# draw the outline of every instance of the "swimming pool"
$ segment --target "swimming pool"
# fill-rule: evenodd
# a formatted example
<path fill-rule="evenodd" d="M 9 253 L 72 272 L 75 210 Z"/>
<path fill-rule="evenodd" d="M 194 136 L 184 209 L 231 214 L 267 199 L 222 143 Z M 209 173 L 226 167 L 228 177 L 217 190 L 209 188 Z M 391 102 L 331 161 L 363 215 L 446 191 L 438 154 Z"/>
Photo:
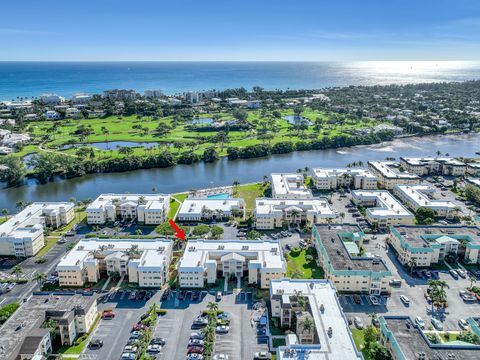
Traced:
<path fill-rule="evenodd" d="M 228 193 L 220 193 L 222 194 L 218 194 L 208 195 L 207 198 L 212 199 L 225 199 L 230 198 L 230 194 Z"/>

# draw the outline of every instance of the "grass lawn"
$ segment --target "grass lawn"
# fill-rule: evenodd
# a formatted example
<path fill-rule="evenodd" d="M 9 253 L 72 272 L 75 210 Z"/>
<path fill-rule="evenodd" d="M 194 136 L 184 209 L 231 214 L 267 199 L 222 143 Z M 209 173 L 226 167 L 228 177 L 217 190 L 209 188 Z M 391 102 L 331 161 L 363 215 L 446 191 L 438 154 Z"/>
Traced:
<path fill-rule="evenodd" d="M 45 246 L 38 252 L 36 256 L 39 258 L 40 258 L 46 255 L 46 253 L 62 238 L 59 236 L 47 236 L 45 239 Z"/>
<path fill-rule="evenodd" d="M 263 197 L 265 191 L 268 187 L 268 185 L 266 186 L 262 183 L 257 183 L 253 184 L 239 185 L 234 191 L 234 197 L 241 198 L 245 199 L 246 205 L 246 211 L 252 211 L 255 207 L 255 199 L 258 197 Z"/>
<path fill-rule="evenodd" d="M 285 332 L 281 328 L 276 326 L 276 324 L 280 324 L 280 319 L 278 318 L 273 319 L 275 318 L 270 317 L 269 320 L 269 327 L 271 335 L 285 335 Z"/>
<path fill-rule="evenodd" d="M 181 193 L 177 194 L 173 194 L 172 198 L 177 200 L 176 202 L 175 200 L 170 202 L 170 208 L 168 216 L 169 219 L 173 219 L 175 216 L 181 204 L 187 198 L 188 194 L 186 193 Z"/>
<path fill-rule="evenodd" d="M 7 221 L 7 218 L 3 217 L 1 218 L 0 219 L 0 224 L 2 224 Z"/>
<path fill-rule="evenodd" d="M 361 351 L 365 360 L 372 360 L 371 356 L 369 354 L 364 348 L 364 331 L 360 329 L 352 328 L 354 329 L 350 329 L 357 349 Z"/>
<path fill-rule="evenodd" d="M 446 335 L 445 337 L 445 332 L 439 332 L 440 337 L 442 341 L 442 343 L 446 343 L 454 341 L 458 340 L 457 339 L 458 333 L 450 332 L 448 338 Z"/>
<path fill-rule="evenodd" d="M 313 256 L 314 252 L 313 248 L 308 248 L 308 250 L 303 249 L 299 252 L 290 251 L 286 256 L 287 262 L 287 277 L 297 278 L 302 279 L 320 279 L 324 278 L 324 273 L 322 269 L 316 264 L 315 258 L 308 263 L 306 257 L 309 254 Z"/>

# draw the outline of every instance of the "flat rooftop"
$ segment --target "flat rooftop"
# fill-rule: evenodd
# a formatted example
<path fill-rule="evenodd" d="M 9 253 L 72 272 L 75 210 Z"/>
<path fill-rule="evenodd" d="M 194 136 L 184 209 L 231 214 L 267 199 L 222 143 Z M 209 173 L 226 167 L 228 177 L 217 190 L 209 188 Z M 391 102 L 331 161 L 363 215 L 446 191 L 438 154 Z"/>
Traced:
<path fill-rule="evenodd" d="M 391 228 L 395 229 L 410 246 L 418 248 L 422 247 L 427 244 L 427 240 L 425 240 L 425 236 L 434 239 L 435 235 L 442 236 L 455 236 L 470 237 L 474 243 L 480 244 L 480 228 L 473 226 L 410 226 L 404 225 L 402 226 L 394 226 Z"/>
<path fill-rule="evenodd" d="M 336 213 L 334 212 L 325 198 L 301 199 L 283 199 L 261 198 L 257 198 L 255 202 L 255 212 L 256 216 L 268 215 L 271 214 L 295 209 L 296 210 L 319 215 L 323 217 L 332 218 L 336 218 Z"/>
<path fill-rule="evenodd" d="M 83 262 L 93 258 L 93 251 L 107 255 L 117 252 L 123 252 L 129 249 L 133 246 L 137 246 L 139 251 L 145 252 L 141 258 L 145 260 L 144 266 L 157 266 L 163 262 L 167 248 L 172 247 L 172 241 L 165 239 L 109 239 L 87 238 L 79 241 L 72 250 L 62 257 L 57 267 L 57 270 L 77 269 L 83 267 Z M 102 246 L 103 250 L 100 250 Z"/>
<path fill-rule="evenodd" d="M 45 321 L 45 312 L 48 310 L 67 311 L 72 310 L 78 306 L 85 309 L 89 308 L 92 301 L 96 301 L 96 295 L 82 295 L 70 293 L 56 294 L 51 295 L 34 295 L 15 312 L 0 329 L 0 359 L 11 360 L 16 359 L 19 350 L 25 338 L 33 331 L 39 327 Z"/>
<path fill-rule="evenodd" d="M 212 257 L 216 258 L 220 258 L 225 255 L 234 253 L 252 259 L 262 265 L 262 268 L 275 269 L 282 269 L 286 270 L 286 261 L 284 257 L 279 240 L 189 240 L 186 245 L 185 251 L 180 261 L 179 266 L 183 271 L 196 270 L 203 267 L 206 261 L 210 260 Z"/>
<path fill-rule="evenodd" d="M 307 359 L 311 360 L 336 359 L 362 359 L 362 357 L 356 348 L 348 326 L 348 323 L 339 303 L 336 295 L 336 291 L 329 280 L 309 280 L 288 279 L 270 280 L 270 293 L 273 298 L 278 294 L 287 295 L 293 295 L 299 292 L 308 298 L 319 340 L 319 344 L 307 345 L 296 345 L 280 347 L 277 351 L 277 359 Z M 328 330 L 331 326 L 333 336 L 328 337 Z M 320 307 L 323 304 L 325 311 L 321 314 Z"/>
<path fill-rule="evenodd" d="M 373 216 L 388 217 L 388 216 L 397 217 L 409 217 L 414 218 L 413 214 L 408 211 L 392 194 L 385 190 L 355 190 L 351 192 L 353 199 L 362 202 L 374 202 L 377 204 L 372 207 L 370 207 L 366 210 Z"/>
<path fill-rule="evenodd" d="M 367 169 L 357 168 L 313 168 L 312 170 L 314 177 L 319 178 L 326 178 L 342 176 L 342 175 L 347 174 L 354 176 L 358 176 L 367 178 L 376 179 L 376 175 L 373 175 L 371 171 Z"/>
<path fill-rule="evenodd" d="M 356 224 L 322 225 L 315 225 L 316 230 L 318 233 L 329 258 L 331 264 L 335 270 L 370 270 L 376 272 L 385 272 L 389 270 L 381 259 L 363 257 L 359 258 L 351 257 L 349 252 L 343 240 L 349 239 L 348 236 L 343 237 L 344 234 L 351 234 L 357 238 L 364 236 L 361 230 Z"/>
<path fill-rule="evenodd" d="M 274 194 L 278 195 L 287 196 L 287 195 L 307 197 L 313 197 L 311 190 L 306 188 L 304 182 L 304 178 L 302 174 L 294 173 L 271 173 L 271 184 Z"/>
<path fill-rule="evenodd" d="M 468 177 L 470 178 L 466 178 L 466 182 L 470 184 L 475 186 L 480 187 L 480 178 L 476 178 Z"/>
<path fill-rule="evenodd" d="M 94 208 L 99 208 L 103 207 L 108 204 L 111 204 L 118 201 L 120 205 L 122 203 L 131 202 L 138 203 L 139 199 L 141 198 L 145 201 L 145 205 L 151 202 L 147 207 L 156 207 L 155 203 L 160 203 L 162 204 L 169 200 L 170 195 L 158 194 L 120 194 L 109 193 L 105 194 L 102 194 L 96 198 L 93 202 L 88 205 L 87 210 Z"/>
<path fill-rule="evenodd" d="M 393 188 L 400 192 L 418 207 L 426 207 L 434 209 L 439 209 L 437 208 L 452 210 L 457 206 L 453 202 L 446 200 L 438 199 L 434 199 L 429 196 L 435 193 L 435 189 L 427 185 L 419 185 L 397 185 Z"/>
<path fill-rule="evenodd" d="M 214 211 L 219 210 L 223 212 L 227 212 L 233 209 L 239 209 L 244 206 L 244 200 L 240 198 L 186 198 L 182 204 L 178 213 L 181 214 L 201 214 L 203 208 L 209 209 Z"/>
<path fill-rule="evenodd" d="M 462 162 L 454 158 L 450 157 L 401 157 L 401 159 L 410 165 L 415 166 L 417 166 L 426 165 L 433 162 L 442 163 L 455 166 L 465 166 L 465 163 Z"/>
<path fill-rule="evenodd" d="M 370 167 L 371 167 L 381 174 L 384 178 L 399 179 L 420 179 L 417 175 L 405 172 L 400 172 L 398 164 L 392 161 L 369 161 L 368 163 Z"/>
<path fill-rule="evenodd" d="M 425 353 L 425 360 L 471 360 L 480 358 L 480 346 L 476 346 L 476 349 L 457 348 L 450 348 L 446 346 L 443 348 L 431 348 L 428 344 L 418 328 L 413 326 L 407 328 L 406 323 L 407 317 L 401 317 L 397 318 L 389 317 L 380 317 L 380 321 L 382 325 L 382 331 L 388 330 L 390 333 L 390 342 L 396 342 L 405 359 L 418 359 L 418 353 Z M 412 323 L 414 322 L 410 319 Z"/>

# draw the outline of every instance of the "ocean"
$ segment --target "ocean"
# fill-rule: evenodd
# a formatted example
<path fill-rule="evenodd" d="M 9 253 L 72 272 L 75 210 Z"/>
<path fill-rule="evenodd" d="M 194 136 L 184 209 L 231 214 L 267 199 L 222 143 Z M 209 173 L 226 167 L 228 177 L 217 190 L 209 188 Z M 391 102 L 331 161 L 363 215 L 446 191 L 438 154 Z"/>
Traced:
<path fill-rule="evenodd" d="M 10 100 L 19 97 L 36 97 L 43 93 L 52 92 L 68 97 L 77 92 L 100 93 L 105 89 L 126 88 L 141 92 L 147 89 L 161 89 L 168 95 L 189 90 L 221 89 L 239 87 L 250 89 L 255 85 L 268 89 L 317 89 L 335 86 L 362 85 L 380 85 L 471 80 L 480 78 L 480 62 L 439 61 L 367 61 L 365 62 L 0 62 L 0 100 Z"/>

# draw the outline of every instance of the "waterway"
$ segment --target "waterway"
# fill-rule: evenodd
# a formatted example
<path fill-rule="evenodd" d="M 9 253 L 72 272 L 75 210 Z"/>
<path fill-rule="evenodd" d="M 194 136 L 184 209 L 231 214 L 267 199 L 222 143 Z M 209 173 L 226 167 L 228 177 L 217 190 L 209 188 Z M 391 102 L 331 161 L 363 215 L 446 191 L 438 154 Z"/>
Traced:
<path fill-rule="evenodd" d="M 263 176 L 275 172 L 295 171 L 299 168 L 310 167 L 341 167 L 355 161 L 383 160 L 387 157 L 414 156 L 431 156 L 440 151 L 444 154 L 448 153 L 452 156 L 461 156 L 474 157 L 476 151 L 480 151 L 480 134 L 454 135 L 404 138 L 379 144 L 338 149 L 298 152 L 254 159 L 230 161 L 224 158 L 214 163 L 200 163 L 193 165 L 179 165 L 171 168 L 138 170 L 120 173 L 92 174 L 68 180 L 61 179 L 45 184 L 38 184 L 36 180 L 30 179 L 22 186 L 0 190 L 0 209 L 7 208 L 14 213 L 16 201 L 64 201 L 73 197 L 77 199 L 97 198 L 98 194 L 111 192 L 120 193 L 151 193 L 153 188 L 162 193 L 172 193 L 215 186 L 230 185 L 236 180 L 242 183 L 261 181 Z"/>

